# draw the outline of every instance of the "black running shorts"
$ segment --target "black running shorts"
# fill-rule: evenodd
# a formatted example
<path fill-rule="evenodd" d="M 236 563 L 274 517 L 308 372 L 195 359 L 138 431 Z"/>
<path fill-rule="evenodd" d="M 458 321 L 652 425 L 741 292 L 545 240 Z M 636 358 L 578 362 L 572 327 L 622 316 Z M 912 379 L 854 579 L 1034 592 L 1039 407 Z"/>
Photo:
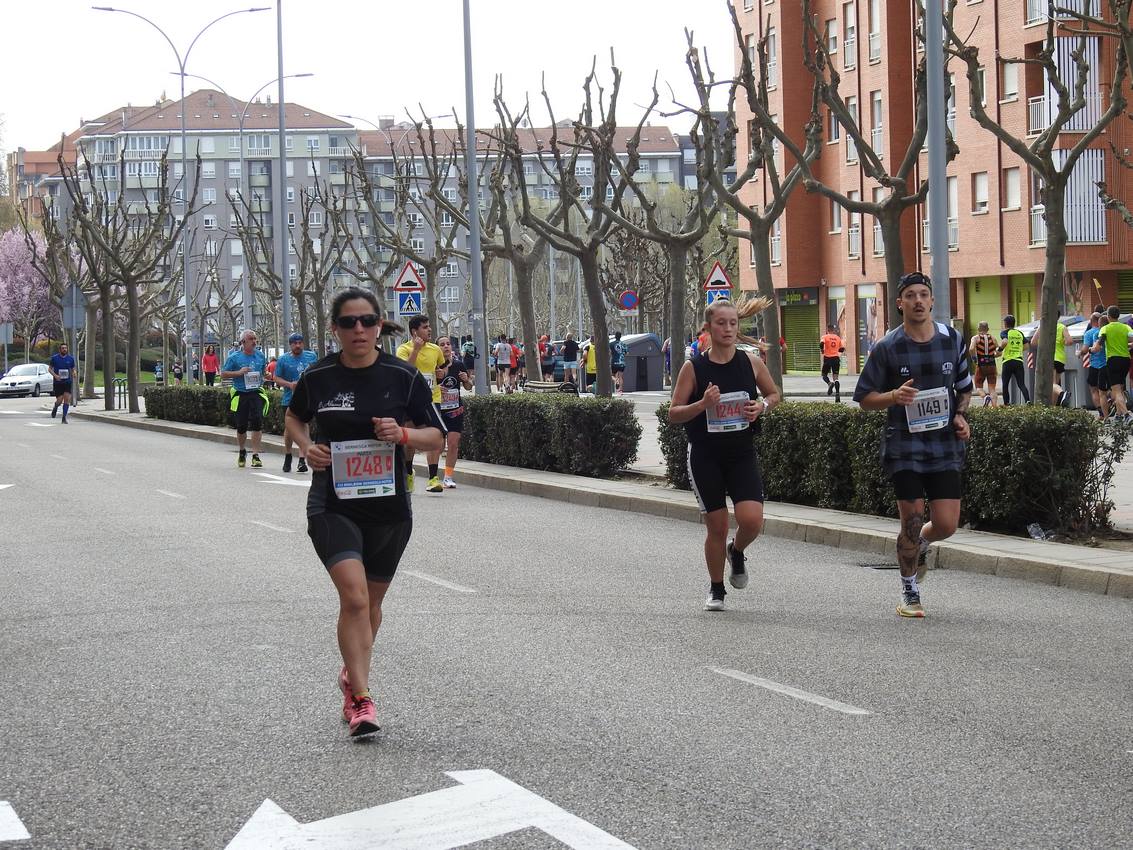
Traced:
<path fill-rule="evenodd" d="M 822 361 L 821 374 L 824 376 L 831 373 L 837 376 L 840 371 L 840 357 L 826 357 L 824 356 Z"/>
<path fill-rule="evenodd" d="M 1130 367 L 1130 357 L 1109 357 L 1107 361 L 1107 368 L 1110 387 L 1123 387 Z"/>
<path fill-rule="evenodd" d="M 898 501 L 915 501 L 926 499 L 930 502 L 940 499 L 949 500 L 960 500 L 962 493 L 961 474 L 959 470 L 948 470 L 936 472 L 922 473 L 909 470 L 902 470 L 894 473 L 891 478 Z"/>
<path fill-rule="evenodd" d="M 449 432 L 462 433 L 464 420 L 464 413 L 454 416 L 444 415 L 443 420 L 446 427 Z"/>
<path fill-rule="evenodd" d="M 1089 366 L 1087 377 L 1087 383 L 1089 387 L 1105 391 L 1109 389 L 1110 384 L 1108 368 L 1106 366 L 1098 367 Z"/>
<path fill-rule="evenodd" d="M 1059 361 L 1055 360 L 1053 364 L 1054 371 L 1059 375 L 1063 374 L 1065 370 L 1065 364 Z"/>
<path fill-rule="evenodd" d="M 695 443 L 689 445 L 687 459 L 690 481 L 702 513 L 709 513 L 726 507 L 726 498 L 731 497 L 733 505 L 743 501 L 764 502 L 764 488 L 758 459 L 753 445 L 746 444 L 741 448 L 723 449 L 710 443 Z"/>
<path fill-rule="evenodd" d="M 72 381 L 69 380 L 65 381 L 53 381 L 53 395 L 57 397 L 68 393 L 72 393 Z"/>
<path fill-rule="evenodd" d="M 412 519 L 383 523 L 360 523 L 336 513 L 325 512 L 308 517 L 308 532 L 318 556 L 328 571 L 342 561 L 351 559 L 363 562 L 367 579 L 374 582 L 389 583 L 393 578 L 412 532 Z"/>
<path fill-rule="evenodd" d="M 262 418 L 263 398 L 258 391 L 238 393 L 238 404 L 236 412 L 236 431 L 242 434 L 248 431 L 257 432 L 262 431 Z"/>

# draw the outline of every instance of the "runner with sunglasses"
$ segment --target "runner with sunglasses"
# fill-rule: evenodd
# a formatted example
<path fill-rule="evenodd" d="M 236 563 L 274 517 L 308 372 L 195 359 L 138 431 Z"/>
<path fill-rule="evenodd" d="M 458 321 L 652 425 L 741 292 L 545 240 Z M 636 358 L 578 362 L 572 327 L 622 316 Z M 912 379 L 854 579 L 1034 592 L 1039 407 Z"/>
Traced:
<path fill-rule="evenodd" d="M 406 448 L 437 452 L 444 443 L 445 426 L 433 404 L 430 389 L 416 368 L 375 348 L 379 334 L 399 332 L 401 328 L 380 318 L 378 300 L 368 291 L 350 287 L 336 295 L 331 308 L 331 327 L 340 349 L 307 369 L 300 377 L 286 413 L 286 429 L 314 472 L 307 502 L 308 534 L 339 595 L 338 642 L 344 664 L 338 678 L 344 701 L 342 713 L 352 736 L 370 735 L 379 729 L 369 682 L 373 646 L 382 618 L 382 604 L 412 531 L 411 501 L 406 485 Z M 311 442 L 306 424 L 316 420 L 318 443 Z"/>

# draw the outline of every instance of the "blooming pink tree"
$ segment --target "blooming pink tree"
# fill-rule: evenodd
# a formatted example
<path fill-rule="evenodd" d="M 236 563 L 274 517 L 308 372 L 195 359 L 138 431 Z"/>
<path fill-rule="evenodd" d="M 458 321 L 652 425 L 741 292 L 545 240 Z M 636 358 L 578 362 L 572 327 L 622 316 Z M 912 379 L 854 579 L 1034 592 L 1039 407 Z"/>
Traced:
<path fill-rule="evenodd" d="M 31 348 L 41 335 L 57 330 L 59 323 L 58 311 L 51 301 L 48 285 L 32 265 L 32 253 L 21 230 L 14 228 L 0 234 L 0 322 L 12 322 L 13 336 L 24 338 L 25 360 L 30 357 Z M 42 236 L 37 233 L 30 237 L 36 241 L 36 249 L 41 252 L 45 249 Z"/>

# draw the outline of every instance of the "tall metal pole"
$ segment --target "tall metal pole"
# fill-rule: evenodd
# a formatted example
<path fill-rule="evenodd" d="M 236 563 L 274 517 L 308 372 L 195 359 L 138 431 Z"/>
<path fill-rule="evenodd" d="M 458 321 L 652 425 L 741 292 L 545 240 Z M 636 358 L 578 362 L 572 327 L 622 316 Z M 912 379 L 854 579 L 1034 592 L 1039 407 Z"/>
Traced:
<path fill-rule="evenodd" d="M 508 267 L 508 335 L 509 339 L 515 336 L 513 306 L 514 302 L 513 279 L 513 267 L 509 262 Z"/>
<path fill-rule="evenodd" d="M 185 79 L 185 61 L 178 57 L 180 77 L 180 118 L 182 197 L 185 204 L 185 214 L 188 215 L 188 200 L 191 196 L 188 185 L 186 126 Z M 186 361 L 191 361 L 192 344 L 191 340 L 193 320 L 192 313 L 192 289 L 188 259 L 189 250 L 183 247 L 181 258 L 185 311 Z M 192 375 L 187 362 L 181 364 L 188 383 L 192 384 Z M 184 246 L 185 234 L 183 230 L 181 239 Z M 187 225 L 186 230 L 192 230 Z"/>
<path fill-rule="evenodd" d="M 282 0 L 277 0 L 278 107 L 278 134 L 279 160 L 277 202 L 277 213 L 273 218 L 277 224 L 275 237 L 276 269 L 281 282 L 282 298 L 282 329 L 281 338 L 289 336 L 292 330 L 291 313 L 291 281 L 287 270 L 286 165 L 284 73 L 282 30 Z"/>
<path fill-rule="evenodd" d="M 550 309 L 549 313 L 550 319 L 550 333 L 551 339 L 555 339 L 557 326 L 556 303 L 555 260 L 555 248 L 549 245 L 548 260 L 549 293 Z"/>
<path fill-rule="evenodd" d="M 576 268 L 576 282 L 577 314 L 579 337 L 580 342 L 584 336 L 589 336 L 583 332 L 583 310 L 582 287 L 582 276 L 581 261 L 579 258 Z"/>
<path fill-rule="evenodd" d="M 951 319 L 948 230 L 948 201 L 946 167 L 946 115 L 942 7 L 942 0 L 926 0 L 925 13 L 925 41 L 929 127 L 927 140 L 929 164 L 929 202 L 931 266 L 934 300 L 934 318 L 940 322 L 949 323 Z"/>
<path fill-rule="evenodd" d="M 475 364 L 475 388 L 478 395 L 488 395 L 490 391 L 487 373 L 487 341 L 485 333 L 484 298 L 482 275 L 480 221 L 479 183 L 476 154 L 476 128 L 474 110 L 470 17 L 469 0 L 463 0 L 466 107 L 466 173 L 468 177 L 469 217 L 469 250 L 473 305 L 473 340 L 478 354 Z"/>

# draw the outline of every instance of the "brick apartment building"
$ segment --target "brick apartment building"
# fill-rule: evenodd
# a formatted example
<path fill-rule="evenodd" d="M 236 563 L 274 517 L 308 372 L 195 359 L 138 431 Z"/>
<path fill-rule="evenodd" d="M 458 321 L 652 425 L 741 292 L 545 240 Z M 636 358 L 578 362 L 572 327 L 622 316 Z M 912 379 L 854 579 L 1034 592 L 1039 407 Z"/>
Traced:
<path fill-rule="evenodd" d="M 947 120 L 961 152 L 947 169 L 951 308 L 969 335 L 983 319 L 996 329 L 1009 311 L 1025 323 L 1037 317 L 1044 265 L 1045 230 L 1038 184 L 1027 165 L 970 117 L 966 68 L 952 62 Z M 838 323 L 846 340 L 848 370 L 857 372 L 874 341 L 885 332 L 885 273 L 880 228 L 818 195 L 796 190 L 772 240 L 773 271 L 788 348 L 787 369 L 794 372 L 818 371 L 818 337 L 828 323 Z M 913 71 L 921 54 L 913 34 L 915 4 L 909 0 L 815 0 L 816 23 L 841 76 L 840 91 L 865 136 L 893 170 L 907 149 L 913 126 Z M 1066 208 L 1069 237 L 1062 313 L 1083 313 L 1099 302 L 1133 310 L 1133 231 L 1100 203 L 1094 183 L 1105 179 L 1115 196 L 1133 199 L 1133 175 L 1113 158 L 1109 144 L 1126 153 L 1133 147 L 1133 130 L 1124 116 L 1118 118 L 1078 161 L 1068 186 Z M 1038 67 L 1015 64 L 995 65 L 994 57 L 1032 57 L 1042 46 L 1046 32 L 1046 0 L 967 0 L 956 5 L 955 28 L 980 49 L 989 114 L 1019 138 L 1033 137 L 1050 125 L 1058 100 Z M 799 4 L 782 0 L 735 0 L 749 50 L 767 35 L 770 111 L 798 139 L 809 114 L 812 81 L 802 62 L 803 25 Z M 815 177 L 852 198 L 875 199 L 882 190 L 861 171 L 854 145 L 822 106 L 824 136 L 822 156 L 814 165 Z M 1091 64 L 1086 107 L 1061 133 L 1056 149 L 1070 149 L 1107 106 L 1114 59 L 1114 43 L 1090 37 L 1086 52 Z M 906 211 L 902 221 L 904 254 L 909 269 L 930 270 L 925 222 L 926 208 Z M 1057 57 L 1065 79 L 1072 79 L 1070 51 L 1078 39 L 1059 38 Z M 770 189 L 761 178 L 747 188 L 749 203 L 762 199 Z M 741 262 L 740 287 L 755 288 L 754 266 Z M 915 180 L 927 179 L 927 153 L 922 151 Z M 746 162 L 748 142 L 740 135 L 738 157 Z M 751 119 L 740 99 L 739 127 Z"/>

